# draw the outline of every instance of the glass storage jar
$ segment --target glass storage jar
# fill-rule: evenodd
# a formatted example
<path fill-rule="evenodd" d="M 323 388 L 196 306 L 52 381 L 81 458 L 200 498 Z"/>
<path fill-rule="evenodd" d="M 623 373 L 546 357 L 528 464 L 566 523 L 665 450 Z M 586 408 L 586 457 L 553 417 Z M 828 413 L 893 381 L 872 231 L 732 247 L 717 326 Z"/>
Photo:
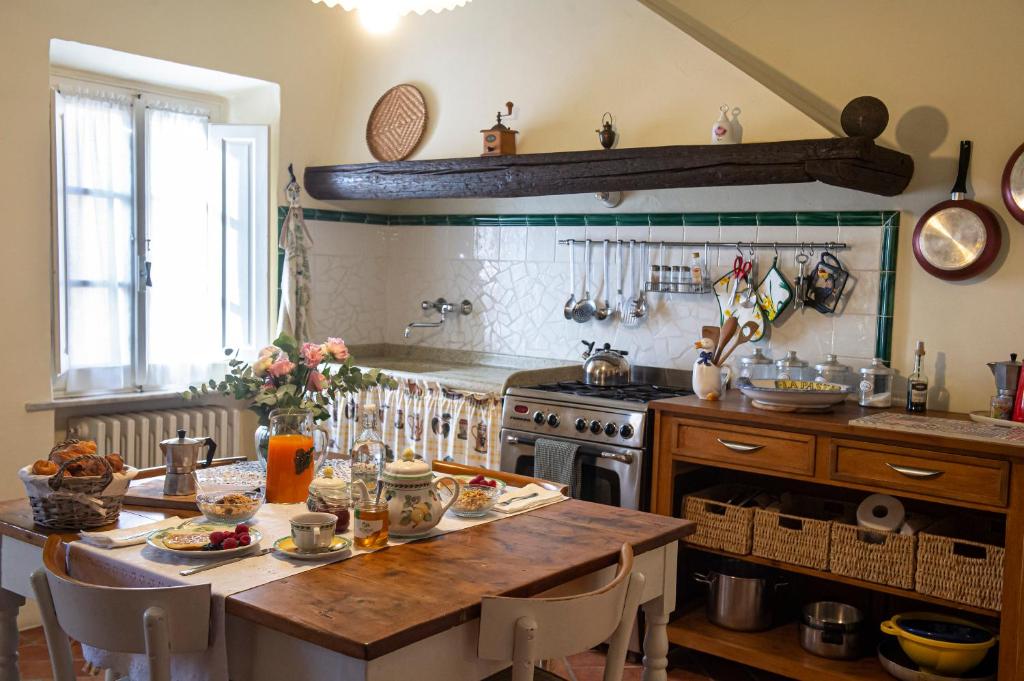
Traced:
<path fill-rule="evenodd" d="M 839 362 L 835 354 L 827 354 L 825 361 L 815 365 L 815 369 L 816 375 L 814 380 L 818 382 L 833 383 L 843 385 L 852 385 L 853 380 L 852 375 L 852 371 L 850 367 Z"/>
<path fill-rule="evenodd" d="M 858 386 L 859 404 L 864 407 L 881 408 L 887 408 L 892 406 L 893 370 L 887 366 L 881 358 L 874 358 L 871 365 L 860 370 L 860 382 Z"/>
<path fill-rule="evenodd" d="M 753 380 L 762 379 L 771 379 L 775 378 L 775 373 L 774 362 L 770 357 L 766 356 L 761 348 L 755 348 L 751 354 L 740 359 L 740 377 L 745 377 Z"/>
<path fill-rule="evenodd" d="M 775 362 L 776 374 L 776 379 L 787 380 L 808 380 L 808 363 L 798 357 L 796 351 L 790 350 L 785 357 L 780 359 Z"/>

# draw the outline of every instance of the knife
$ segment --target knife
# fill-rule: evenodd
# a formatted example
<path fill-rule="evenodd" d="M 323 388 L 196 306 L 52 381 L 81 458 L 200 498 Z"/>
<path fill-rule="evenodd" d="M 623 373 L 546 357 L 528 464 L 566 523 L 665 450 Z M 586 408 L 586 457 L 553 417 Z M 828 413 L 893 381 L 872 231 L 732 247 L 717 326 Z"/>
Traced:
<path fill-rule="evenodd" d="M 209 570 L 240 561 L 265 555 L 271 552 L 273 548 L 264 548 L 257 552 L 252 554 L 237 556 L 227 559 L 187 569 L 181 570 L 179 574 L 183 576 L 189 576 L 201 572 Z"/>

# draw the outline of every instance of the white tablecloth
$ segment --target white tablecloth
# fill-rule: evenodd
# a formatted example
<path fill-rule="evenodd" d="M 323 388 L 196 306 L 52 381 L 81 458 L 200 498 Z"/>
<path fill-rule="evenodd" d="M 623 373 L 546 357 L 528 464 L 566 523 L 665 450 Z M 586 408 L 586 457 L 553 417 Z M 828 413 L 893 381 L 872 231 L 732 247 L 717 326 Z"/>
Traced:
<path fill-rule="evenodd" d="M 176 681 L 228 681 L 225 629 L 225 600 L 227 596 L 312 569 L 322 567 L 326 563 L 293 560 L 280 556 L 276 552 L 188 576 L 180 576 L 180 570 L 204 563 L 204 558 L 191 559 L 161 551 L 145 544 L 114 549 L 103 549 L 80 542 L 72 542 L 70 554 L 70 567 L 73 575 L 84 581 L 111 586 L 129 587 L 168 586 L 210 583 L 212 593 L 211 618 L 211 647 L 203 653 L 172 656 L 172 678 Z M 304 504 L 265 504 L 251 523 L 263 534 L 261 547 L 269 547 L 279 538 L 290 534 L 289 518 L 306 510 Z M 134 680 L 149 678 L 145 655 L 126 655 L 86 648 L 84 657 L 95 666 L 115 669 Z M 461 518 L 449 513 L 426 535 L 412 539 L 392 538 L 388 545 L 396 545 L 465 529 L 520 514 L 492 514 L 479 518 Z M 327 562 L 337 562 L 367 553 L 354 547 L 352 552 Z M 549 503 L 557 503 L 566 499 L 560 496 Z M 351 527 L 345 536 L 352 540 Z M 527 513 L 541 506 L 521 512 Z"/>

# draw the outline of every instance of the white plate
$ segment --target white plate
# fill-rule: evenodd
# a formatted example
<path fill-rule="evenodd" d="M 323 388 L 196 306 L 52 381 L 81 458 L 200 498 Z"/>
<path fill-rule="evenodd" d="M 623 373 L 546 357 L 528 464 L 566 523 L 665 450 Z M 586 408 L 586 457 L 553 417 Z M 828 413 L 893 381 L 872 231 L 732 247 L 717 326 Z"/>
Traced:
<path fill-rule="evenodd" d="M 225 558 L 249 552 L 259 546 L 262 535 L 256 528 L 250 528 L 249 533 L 251 540 L 251 544 L 231 549 L 213 550 L 209 551 L 199 550 L 181 550 L 169 548 L 163 544 L 163 540 L 170 531 L 177 529 L 187 529 L 192 531 L 203 532 L 224 531 L 226 526 L 222 524 L 202 523 L 177 528 L 169 528 L 156 531 L 147 536 L 147 544 L 161 551 L 180 556 L 192 558 L 214 559 Z"/>
<path fill-rule="evenodd" d="M 974 421 L 980 423 L 1010 428 L 1024 428 L 1024 422 L 1012 421 L 1011 420 L 997 419 L 987 416 L 984 411 L 970 412 L 970 418 Z"/>
<path fill-rule="evenodd" d="M 841 390 L 830 391 L 790 390 L 774 388 L 774 379 L 752 379 L 742 378 L 736 384 L 744 395 L 753 400 L 754 406 L 767 410 L 780 411 L 826 411 L 845 401 L 851 392 L 849 386 L 842 386 Z"/>
<path fill-rule="evenodd" d="M 321 560 L 336 557 L 350 550 L 352 546 L 352 541 L 346 537 L 335 536 L 329 549 L 316 552 L 301 552 L 297 549 L 291 536 L 285 536 L 275 541 L 273 548 L 277 552 L 290 558 L 311 561 Z"/>

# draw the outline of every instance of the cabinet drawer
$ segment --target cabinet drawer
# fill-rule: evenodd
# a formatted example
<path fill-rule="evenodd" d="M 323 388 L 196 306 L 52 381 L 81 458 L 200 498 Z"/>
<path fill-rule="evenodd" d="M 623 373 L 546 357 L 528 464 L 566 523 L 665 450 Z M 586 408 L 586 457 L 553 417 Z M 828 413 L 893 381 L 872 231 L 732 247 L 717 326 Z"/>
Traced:
<path fill-rule="evenodd" d="M 673 456 L 698 462 L 768 472 L 780 472 L 808 476 L 812 476 L 814 472 L 815 439 L 813 435 L 721 424 L 708 424 L 704 422 L 673 418 L 671 447 Z"/>
<path fill-rule="evenodd" d="M 1007 462 L 921 450 L 838 440 L 833 440 L 831 448 L 832 456 L 830 474 L 832 479 L 881 487 L 894 491 L 909 491 L 942 500 L 960 500 L 1005 507 L 1007 502 L 1009 467 Z"/>

